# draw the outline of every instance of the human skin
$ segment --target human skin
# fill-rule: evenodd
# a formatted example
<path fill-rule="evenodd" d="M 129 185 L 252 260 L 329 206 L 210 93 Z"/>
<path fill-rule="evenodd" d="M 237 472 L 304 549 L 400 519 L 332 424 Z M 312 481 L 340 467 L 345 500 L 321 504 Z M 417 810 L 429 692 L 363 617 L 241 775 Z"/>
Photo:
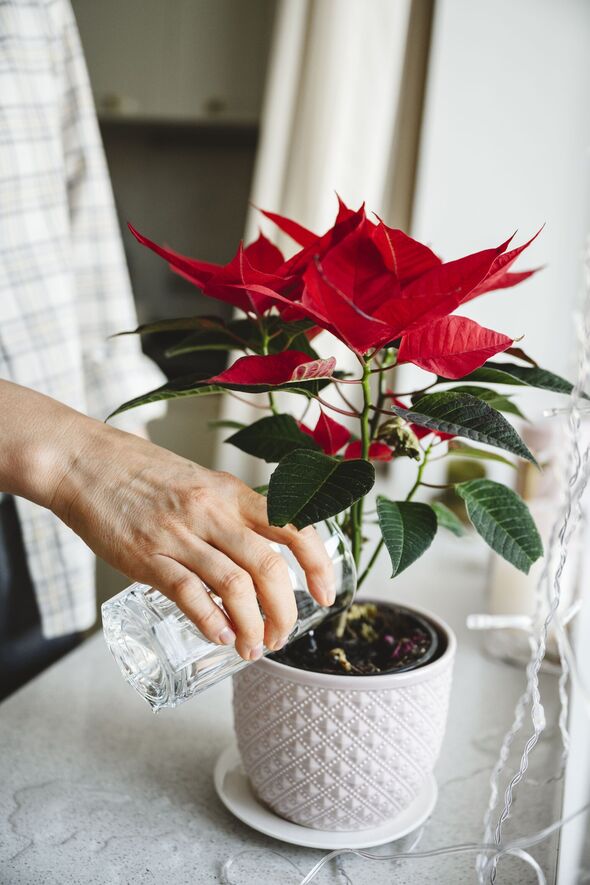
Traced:
<path fill-rule="evenodd" d="M 283 646 L 296 620 L 296 606 L 286 564 L 267 542 L 274 541 L 290 548 L 305 571 L 310 592 L 321 605 L 331 605 L 336 597 L 331 563 L 313 526 L 299 531 L 293 525 L 280 528 L 268 525 L 265 499 L 231 474 L 209 470 L 137 436 L 96 421 L 49 397 L 7 381 L 0 381 L 0 491 L 24 497 L 51 510 L 78 534 L 94 552 L 132 580 L 151 585 L 172 599 L 212 642 L 234 644 L 244 660 L 255 660 L 262 655 L 262 644 L 273 650 Z M 220 596 L 228 616 L 211 599 L 204 584 Z"/>

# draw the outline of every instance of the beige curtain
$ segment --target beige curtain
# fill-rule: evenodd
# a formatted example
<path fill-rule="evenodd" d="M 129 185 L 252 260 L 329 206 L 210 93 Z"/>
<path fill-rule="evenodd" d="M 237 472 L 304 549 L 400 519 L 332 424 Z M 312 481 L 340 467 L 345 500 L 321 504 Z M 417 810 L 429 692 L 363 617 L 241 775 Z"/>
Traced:
<path fill-rule="evenodd" d="M 336 192 L 355 209 L 363 202 L 393 225 L 409 226 L 422 98 L 432 7 L 428 0 L 279 0 L 261 124 L 261 135 L 251 195 L 252 204 L 293 217 L 314 231 L 321 232 L 332 223 L 336 210 Z M 218 464 L 254 484 L 265 480 L 265 468 L 230 447 L 218 446 Z M 247 219 L 246 240 L 254 239 L 260 227 L 288 254 L 294 245 L 252 209 Z M 227 398 L 223 406 L 223 417 L 250 423 L 264 413 Z M 329 336 L 319 337 L 320 352 L 328 346 L 343 369 L 349 353 Z"/>

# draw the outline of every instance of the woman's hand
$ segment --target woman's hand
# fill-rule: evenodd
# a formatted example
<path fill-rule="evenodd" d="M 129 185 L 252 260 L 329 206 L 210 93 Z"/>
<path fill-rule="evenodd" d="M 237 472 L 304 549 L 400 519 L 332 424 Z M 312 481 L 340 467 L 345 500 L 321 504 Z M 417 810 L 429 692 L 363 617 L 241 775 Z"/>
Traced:
<path fill-rule="evenodd" d="M 244 660 L 256 660 L 262 653 L 262 643 L 272 650 L 283 646 L 296 621 L 296 606 L 285 560 L 267 542 L 274 541 L 290 547 L 304 569 L 311 594 L 322 605 L 332 605 L 335 595 L 332 565 L 314 529 L 276 528 L 268 524 L 265 499 L 233 476 L 205 469 L 141 438 L 95 421 L 48 397 L 0 379 L 0 490 L 25 497 L 49 508 L 66 523 L 101 557 L 132 580 L 154 586 L 173 600 L 212 642 L 233 643 Z M 221 597 L 229 618 L 211 599 L 203 583 Z"/>
<path fill-rule="evenodd" d="M 231 475 L 208 470 L 149 442 L 74 413 L 68 431 L 66 464 L 62 462 L 49 507 L 81 537 L 93 551 L 131 579 L 154 586 L 172 599 L 212 642 L 233 643 L 244 660 L 254 660 L 261 656 L 263 643 L 272 650 L 284 646 L 298 614 L 285 561 L 267 542 L 272 541 L 289 546 L 305 571 L 310 592 L 322 606 L 334 603 L 333 568 L 318 535 L 312 527 L 299 531 L 293 527 L 277 528 L 268 524 L 265 499 Z M 229 619 L 207 594 L 204 583 L 222 598 Z"/>

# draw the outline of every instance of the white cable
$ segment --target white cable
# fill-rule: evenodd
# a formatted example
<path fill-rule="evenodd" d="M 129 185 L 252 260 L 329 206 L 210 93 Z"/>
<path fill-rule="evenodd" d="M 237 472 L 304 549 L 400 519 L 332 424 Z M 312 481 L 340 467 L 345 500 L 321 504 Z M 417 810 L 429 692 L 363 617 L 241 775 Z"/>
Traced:
<path fill-rule="evenodd" d="M 343 858 L 347 855 L 353 855 L 371 861 L 397 862 L 474 853 L 491 855 L 489 861 L 507 855 L 512 855 L 518 857 L 531 866 L 536 873 L 539 885 L 546 885 L 546 879 L 539 864 L 527 851 L 590 810 L 590 801 L 571 814 L 530 835 L 513 840 L 503 846 L 481 843 L 464 843 L 426 850 L 418 851 L 413 850 L 421 837 L 421 833 L 408 851 L 382 854 L 364 850 L 345 848 L 332 851 L 322 857 L 296 885 L 310 885 L 320 872 L 330 861 Z M 244 849 L 226 860 L 221 870 L 221 885 L 241 885 L 229 876 L 233 866 L 244 856 L 270 852 L 288 863 L 298 876 L 302 875 L 297 865 L 288 857 L 273 849 Z"/>
<path fill-rule="evenodd" d="M 544 728 L 538 674 L 545 655 L 549 626 L 555 625 L 562 668 L 559 686 L 561 709 L 559 720 L 564 756 L 569 748 L 569 735 L 567 729 L 568 696 L 567 683 L 570 670 L 571 648 L 564 640 L 565 632 L 559 609 L 561 597 L 561 580 L 570 543 L 577 528 L 581 511 L 581 502 L 588 480 L 589 456 L 587 448 L 583 456 L 580 449 L 580 401 L 587 386 L 590 362 L 590 244 L 589 240 L 585 263 L 586 296 L 583 315 L 576 324 L 579 341 L 579 357 L 578 378 L 571 395 L 568 411 L 568 438 L 565 491 L 565 500 L 553 527 L 542 573 L 537 586 L 536 613 L 541 614 L 544 589 L 548 605 L 548 613 L 540 627 L 526 672 L 527 680 L 526 687 L 517 704 L 513 722 L 505 737 L 490 780 L 490 798 L 484 820 L 484 842 L 490 841 L 493 817 L 499 793 L 499 782 L 507 763 L 510 746 L 523 725 L 525 712 L 530 703 L 533 728 L 525 744 L 518 769 L 509 782 L 504 795 L 504 806 L 497 822 L 494 835 L 496 844 L 501 845 L 504 825 L 509 817 L 515 791 L 526 776 L 530 756 Z M 498 858 L 493 858 L 491 865 L 480 856 L 475 864 L 480 883 L 489 871 L 489 882 L 495 883 Z"/>

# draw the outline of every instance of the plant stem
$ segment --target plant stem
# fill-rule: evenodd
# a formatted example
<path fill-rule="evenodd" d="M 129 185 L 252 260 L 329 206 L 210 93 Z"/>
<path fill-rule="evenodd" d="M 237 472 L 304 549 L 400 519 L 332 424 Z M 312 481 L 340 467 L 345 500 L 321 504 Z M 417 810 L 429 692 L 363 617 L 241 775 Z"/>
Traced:
<path fill-rule="evenodd" d="M 371 437 L 373 438 L 376 433 L 382 408 L 385 400 L 385 390 L 386 372 L 395 365 L 396 357 L 396 353 L 389 353 L 388 351 L 385 355 L 381 366 L 379 370 L 378 381 L 378 392 L 376 404 L 371 421 Z"/>
<path fill-rule="evenodd" d="M 422 477 L 427 464 L 430 451 L 432 447 L 432 442 L 424 451 L 424 457 L 418 468 L 415 482 L 408 493 L 405 500 L 410 502 L 420 485 L 428 485 L 422 482 Z M 377 544 L 373 552 L 366 567 L 360 576 L 357 583 L 357 590 L 360 588 L 371 571 L 384 545 L 384 541 L 382 537 Z"/>
<path fill-rule="evenodd" d="M 363 406 L 360 416 L 361 444 L 361 457 L 365 460 L 369 460 L 369 455 L 371 432 L 369 417 L 371 407 L 370 362 L 363 362 L 363 373 L 361 381 L 363 396 Z M 362 523 L 364 499 L 362 498 L 353 505 L 351 512 L 352 536 L 352 549 L 354 561 L 358 568 L 360 562 L 362 547 Z"/>
<path fill-rule="evenodd" d="M 261 410 L 268 411 L 269 407 L 268 405 L 263 405 L 254 402 L 241 396 L 234 391 L 230 390 L 226 390 L 226 394 L 239 401 L 247 405 Z"/>
<path fill-rule="evenodd" d="M 370 371 L 370 359 L 362 360 L 363 373 L 361 381 L 363 396 L 363 407 L 361 413 L 356 416 L 360 418 L 361 442 L 361 457 L 365 460 L 369 460 L 369 454 L 371 438 L 370 417 L 371 402 Z M 362 550 L 362 528 L 364 499 L 360 498 L 350 509 L 350 522 L 353 557 L 358 571 Z M 344 634 L 346 628 L 348 609 L 345 609 L 340 616 L 336 630 L 336 635 L 341 638 Z"/>
<path fill-rule="evenodd" d="M 334 386 L 336 391 L 345 404 L 353 411 L 355 410 L 355 406 L 344 394 L 340 389 L 338 382 L 335 382 Z"/>
<path fill-rule="evenodd" d="M 410 501 L 419 487 L 422 483 L 422 477 L 426 466 L 428 462 L 428 458 L 433 444 L 431 442 L 424 451 L 424 456 L 418 468 L 415 482 L 408 493 L 405 500 Z"/>
<path fill-rule="evenodd" d="M 264 355 L 268 355 L 269 351 L 268 347 L 270 338 L 269 336 L 267 327 L 261 316 L 259 325 L 261 336 L 261 341 L 262 351 Z M 273 415 L 279 414 L 275 401 L 273 393 L 269 390 L 268 395 L 268 400 L 270 409 Z"/>
<path fill-rule="evenodd" d="M 417 389 L 410 391 L 400 392 L 396 392 L 392 393 L 392 396 L 397 398 L 399 397 L 406 396 L 413 397 L 426 392 L 438 383 L 438 381 L 435 381 L 430 384 L 422 388 Z"/>
<path fill-rule="evenodd" d="M 326 401 L 316 394 L 310 394 L 310 398 L 314 399 L 321 405 L 326 408 L 348 417 L 359 418 L 360 416 L 359 412 L 353 411 L 344 410 Z"/>
<path fill-rule="evenodd" d="M 361 587 L 368 575 L 372 569 L 379 555 L 384 544 L 383 537 L 377 544 L 368 562 L 366 567 L 359 578 L 357 584 L 357 591 Z"/>
<path fill-rule="evenodd" d="M 268 396 L 269 404 L 271 410 L 274 415 L 276 415 L 279 413 L 275 402 L 273 393 L 272 392 L 268 392 Z"/>

